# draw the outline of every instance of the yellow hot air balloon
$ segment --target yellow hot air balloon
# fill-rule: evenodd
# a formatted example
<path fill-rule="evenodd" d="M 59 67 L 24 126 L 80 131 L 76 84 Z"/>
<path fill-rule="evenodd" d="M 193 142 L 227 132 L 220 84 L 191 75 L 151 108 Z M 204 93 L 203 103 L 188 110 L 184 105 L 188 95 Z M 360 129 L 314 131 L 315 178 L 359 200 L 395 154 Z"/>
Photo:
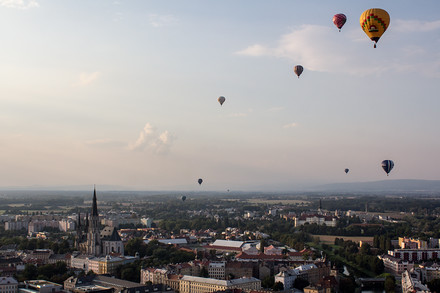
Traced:
<path fill-rule="evenodd" d="M 387 29 L 390 23 L 390 16 L 385 10 L 377 8 L 373 8 L 365 11 L 361 14 L 360 19 L 360 24 L 363 30 L 371 40 L 375 42 L 374 47 L 376 49 L 376 44 L 382 35 Z"/>

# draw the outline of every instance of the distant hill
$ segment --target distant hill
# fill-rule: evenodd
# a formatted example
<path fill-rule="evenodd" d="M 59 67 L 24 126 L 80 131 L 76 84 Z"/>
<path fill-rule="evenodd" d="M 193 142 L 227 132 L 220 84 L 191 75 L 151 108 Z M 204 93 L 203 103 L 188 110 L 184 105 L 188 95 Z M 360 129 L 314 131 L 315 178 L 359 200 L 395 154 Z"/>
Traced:
<path fill-rule="evenodd" d="M 367 182 L 339 183 L 329 184 L 317 186 L 311 189 L 318 191 L 327 191 L 354 192 L 407 192 L 411 193 L 420 192 L 440 192 L 440 180 L 425 180 L 403 179 L 399 179 L 397 180 L 387 180 Z"/>

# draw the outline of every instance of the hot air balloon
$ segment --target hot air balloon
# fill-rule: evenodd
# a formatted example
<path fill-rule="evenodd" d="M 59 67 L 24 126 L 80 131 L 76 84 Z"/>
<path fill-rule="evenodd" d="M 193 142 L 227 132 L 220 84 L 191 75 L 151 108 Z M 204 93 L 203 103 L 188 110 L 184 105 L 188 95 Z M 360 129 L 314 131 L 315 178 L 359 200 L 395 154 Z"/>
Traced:
<path fill-rule="evenodd" d="M 335 14 L 333 17 L 333 22 L 335 25 L 339 30 L 339 32 L 345 23 L 347 19 L 345 15 L 341 13 L 339 14 Z"/>
<path fill-rule="evenodd" d="M 199 185 L 201 185 L 203 181 L 203 179 L 199 178 L 198 181 Z"/>
<path fill-rule="evenodd" d="M 218 98 L 218 102 L 220 103 L 221 106 L 225 101 L 225 97 L 221 96 Z"/>
<path fill-rule="evenodd" d="M 349 172 L 349 169 L 347 168 L 344 170 L 346 174 Z"/>
<path fill-rule="evenodd" d="M 181 197 L 181 200 L 184 201 L 186 200 L 186 196 L 185 195 Z"/>
<path fill-rule="evenodd" d="M 294 67 L 294 71 L 295 73 L 298 77 L 299 78 L 303 71 L 303 67 L 301 65 L 297 65 L 295 66 Z"/>
<path fill-rule="evenodd" d="M 394 162 L 391 160 L 384 160 L 384 162 L 383 160 L 381 164 L 382 166 L 382 167 L 387 174 L 387 176 L 388 176 L 390 172 L 393 168 L 394 166 Z"/>
<path fill-rule="evenodd" d="M 371 40 L 375 42 L 374 47 L 376 49 L 376 44 L 379 40 L 382 35 L 387 29 L 390 23 L 390 16 L 385 10 L 377 8 L 373 8 L 365 11 L 361 14 L 360 19 L 360 24 L 363 30 Z"/>

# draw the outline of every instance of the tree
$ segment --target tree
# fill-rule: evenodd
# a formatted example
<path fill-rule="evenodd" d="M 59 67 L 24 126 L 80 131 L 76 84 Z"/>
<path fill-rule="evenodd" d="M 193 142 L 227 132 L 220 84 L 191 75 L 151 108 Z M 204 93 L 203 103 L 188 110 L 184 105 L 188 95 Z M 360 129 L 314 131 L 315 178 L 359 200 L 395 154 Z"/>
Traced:
<path fill-rule="evenodd" d="M 274 280 L 274 276 L 268 276 L 266 277 L 262 280 L 261 285 L 264 288 L 271 288 L 273 287 L 275 283 Z"/>
<path fill-rule="evenodd" d="M 301 278 L 296 278 L 294 282 L 294 288 L 301 290 L 303 290 L 305 287 L 309 286 L 310 283 L 306 280 Z"/>
<path fill-rule="evenodd" d="M 395 282 L 395 277 L 390 275 L 385 278 L 385 281 L 384 288 L 387 293 L 390 292 L 395 292 L 395 286 L 396 286 Z"/>
<path fill-rule="evenodd" d="M 276 282 L 272 288 L 275 291 L 282 291 L 284 290 L 284 286 L 283 283 L 279 282 Z"/>
<path fill-rule="evenodd" d="M 23 277 L 27 280 L 31 280 L 36 279 L 36 278 L 38 274 L 37 267 L 35 265 L 31 264 L 26 264 L 25 268 L 23 272 Z"/>
<path fill-rule="evenodd" d="M 200 271 L 200 275 L 198 276 L 202 277 L 207 278 L 209 277 L 208 269 L 207 271 L 206 267 L 203 266 Z"/>
<path fill-rule="evenodd" d="M 433 292 L 440 292 L 440 279 L 434 279 L 426 284 L 428 285 L 428 286 L 432 293 Z"/>

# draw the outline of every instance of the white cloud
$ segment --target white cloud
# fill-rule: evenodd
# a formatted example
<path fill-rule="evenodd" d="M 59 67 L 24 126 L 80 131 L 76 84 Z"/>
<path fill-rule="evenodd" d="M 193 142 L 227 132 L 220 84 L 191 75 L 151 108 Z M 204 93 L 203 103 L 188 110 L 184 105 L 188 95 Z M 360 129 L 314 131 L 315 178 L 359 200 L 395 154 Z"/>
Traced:
<path fill-rule="evenodd" d="M 107 147 L 120 147 L 124 145 L 122 142 L 109 139 L 95 139 L 93 140 L 89 140 L 84 142 L 85 144 L 89 146 L 93 146 L 102 147 L 102 146 Z"/>
<path fill-rule="evenodd" d="M 175 138 L 170 134 L 168 130 L 158 133 L 154 127 L 150 123 L 146 123 L 143 129 L 140 133 L 138 139 L 133 143 L 128 146 L 128 149 L 134 151 L 150 150 L 156 153 L 161 154 L 169 153 L 168 152 Z"/>
<path fill-rule="evenodd" d="M 0 6 L 7 7 L 7 8 L 24 9 L 34 8 L 39 6 L 38 2 L 35 0 L 0 0 Z"/>
<path fill-rule="evenodd" d="M 86 86 L 92 83 L 98 79 L 100 75 L 100 72 L 94 72 L 90 73 L 82 72 L 79 77 L 79 81 L 77 83 L 78 86 Z"/>
<path fill-rule="evenodd" d="M 298 126 L 298 124 L 294 122 L 292 123 L 290 123 L 283 126 L 283 128 L 287 129 L 290 128 L 294 128 Z"/>
<path fill-rule="evenodd" d="M 394 31 L 407 33 L 414 32 L 428 32 L 440 29 L 440 20 L 432 21 L 407 20 L 404 20 L 398 19 L 394 22 L 393 29 Z"/>
<path fill-rule="evenodd" d="M 242 55 L 253 56 L 255 57 L 260 56 L 268 55 L 270 54 L 270 50 L 261 45 L 257 44 L 250 46 L 247 48 L 243 50 L 237 52 L 236 54 Z"/>
<path fill-rule="evenodd" d="M 284 107 L 271 107 L 273 108 L 269 108 L 268 111 L 271 112 L 279 112 L 284 110 L 286 108 Z"/>
<path fill-rule="evenodd" d="M 151 14 L 148 16 L 150 24 L 154 27 L 158 27 L 169 26 L 174 25 L 178 23 L 178 19 L 172 15 L 163 15 Z"/>
<path fill-rule="evenodd" d="M 405 70 L 410 68 L 431 77 L 438 77 L 440 73 L 440 67 L 437 66 L 440 60 L 435 50 L 427 50 L 422 59 L 418 53 L 423 51 L 418 47 L 416 53 L 413 45 L 407 44 L 407 40 L 402 30 L 420 26 L 423 31 L 428 31 L 440 28 L 440 21 L 428 22 L 406 21 L 396 21 L 397 32 L 394 37 L 394 43 L 388 45 L 386 49 L 379 48 L 375 51 L 382 49 L 380 53 L 382 58 L 377 58 L 377 54 L 371 54 L 365 50 L 374 50 L 370 42 L 360 29 L 345 30 L 341 33 L 336 32 L 332 26 L 310 25 L 303 25 L 296 27 L 290 32 L 281 36 L 275 45 L 253 44 L 243 50 L 239 50 L 236 54 L 254 57 L 271 57 L 287 59 L 292 65 L 301 64 L 305 68 L 305 72 L 312 71 L 339 73 L 345 73 L 364 76 L 371 74 L 381 74 L 388 71 L 402 72 L 402 61 L 409 54 L 418 55 L 418 60 L 414 63 L 406 62 Z"/>

